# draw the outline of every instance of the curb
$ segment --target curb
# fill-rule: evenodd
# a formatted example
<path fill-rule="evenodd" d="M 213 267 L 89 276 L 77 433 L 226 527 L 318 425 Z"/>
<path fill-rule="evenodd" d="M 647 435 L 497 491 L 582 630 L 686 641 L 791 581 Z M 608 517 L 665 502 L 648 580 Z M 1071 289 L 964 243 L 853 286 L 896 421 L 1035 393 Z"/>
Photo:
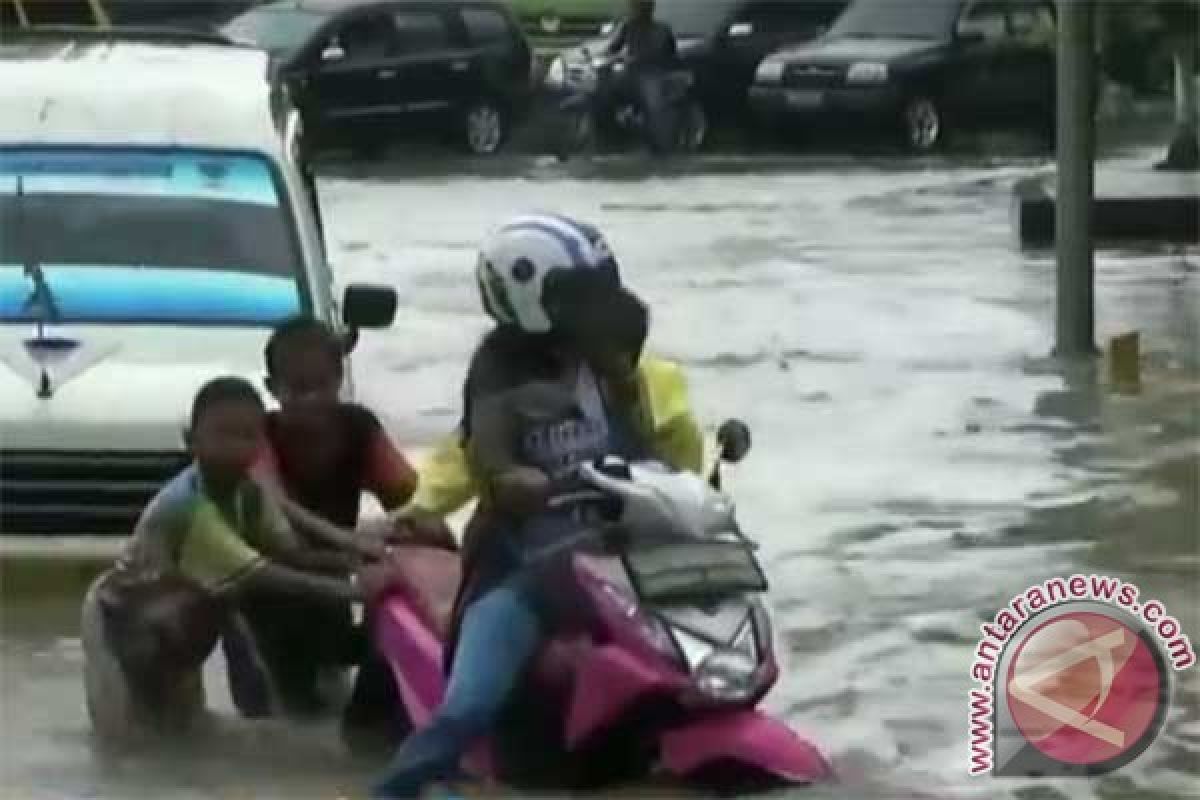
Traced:
<path fill-rule="evenodd" d="M 7 601 L 15 597 L 26 599 L 32 596 L 57 595 L 77 596 L 81 599 L 94 578 L 113 565 L 126 537 L 54 536 L 48 537 L 2 536 L 0 540 L 0 597 Z"/>

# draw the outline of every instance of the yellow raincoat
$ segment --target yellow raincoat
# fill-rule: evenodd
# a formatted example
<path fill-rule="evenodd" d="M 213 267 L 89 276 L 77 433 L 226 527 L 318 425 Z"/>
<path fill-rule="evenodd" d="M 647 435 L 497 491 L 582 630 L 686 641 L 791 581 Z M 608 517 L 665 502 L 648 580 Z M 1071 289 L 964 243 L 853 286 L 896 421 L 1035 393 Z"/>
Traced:
<path fill-rule="evenodd" d="M 679 366 L 671 362 L 646 355 L 639 365 L 641 389 L 641 412 L 657 457 L 674 468 L 701 473 L 704 465 L 704 440 L 690 404 L 686 381 Z M 418 469 L 418 485 L 415 495 L 405 511 L 405 515 L 420 515 L 447 516 L 461 509 L 477 496 L 478 487 L 460 437 L 457 433 L 444 439 Z"/>

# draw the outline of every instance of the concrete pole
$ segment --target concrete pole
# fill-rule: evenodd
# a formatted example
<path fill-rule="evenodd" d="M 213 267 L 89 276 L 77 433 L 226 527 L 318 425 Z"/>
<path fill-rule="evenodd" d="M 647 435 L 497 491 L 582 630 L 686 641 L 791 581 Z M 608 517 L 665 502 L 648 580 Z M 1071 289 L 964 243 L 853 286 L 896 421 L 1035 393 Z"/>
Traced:
<path fill-rule="evenodd" d="M 1092 356 L 1096 353 L 1094 342 L 1094 256 L 1092 234 L 1095 146 L 1094 102 L 1096 73 L 1094 38 L 1094 3 L 1090 0 L 1058 0 L 1059 34 L 1057 60 L 1057 183 L 1056 194 L 1057 314 L 1055 355 L 1062 357 Z"/>
<path fill-rule="evenodd" d="M 1175 84 L 1175 131 L 1165 160 L 1158 168 L 1186 171 L 1200 170 L 1200 131 L 1198 125 L 1195 58 L 1196 50 L 1195 32 L 1182 32 L 1173 40 Z"/>
<path fill-rule="evenodd" d="M 1196 69 L 1195 57 L 1196 51 L 1195 43 L 1187 38 L 1183 37 L 1175 43 L 1174 68 L 1176 104 L 1176 123 L 1181 127 L 1195 128 L 1197 121 L 1197 96 L 1195 75 Z"/>

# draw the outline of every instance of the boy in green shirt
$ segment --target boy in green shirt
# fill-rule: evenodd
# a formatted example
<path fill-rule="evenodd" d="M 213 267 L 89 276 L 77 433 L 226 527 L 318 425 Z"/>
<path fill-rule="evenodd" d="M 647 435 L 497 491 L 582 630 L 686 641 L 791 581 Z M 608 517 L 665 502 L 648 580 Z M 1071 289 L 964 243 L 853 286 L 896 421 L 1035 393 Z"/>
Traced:
<path fill-rule="evenodd" d="M 266 593 L 323 599 L 333 603 L 363 601 L 357 580 L 362 559 L 382 556 L 382 546 L 368 540 L 336 550 L 306 548 L 294 534 L 274 500 L 248 476 L 263 442 L 264 408 L 256 388 L 239 378 L 218 378 L 203 386 L 194 399 L 188 443 L 195 462 L 163 488 L 146 509 L 116 566 L 96 580 L 84 601 L 82 625 L 87 703 L 96 733 L 109 742 L 151 739 L 165 733 L 184 733 L 203 719 L 204 697 L 201 668 L 237 605 L 249 594 Z"/>

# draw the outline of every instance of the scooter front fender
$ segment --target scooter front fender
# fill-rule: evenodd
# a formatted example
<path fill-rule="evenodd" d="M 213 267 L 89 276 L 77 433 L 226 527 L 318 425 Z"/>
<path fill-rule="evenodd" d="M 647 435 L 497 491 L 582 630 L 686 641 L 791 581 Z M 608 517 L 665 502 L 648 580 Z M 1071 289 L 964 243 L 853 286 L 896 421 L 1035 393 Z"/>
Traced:
<path fill-rule="evenodd" d="M 780 781 L 795 784 L 808 784 L 834 781 L 835 777 L 829 757 L 812 738 L 798 733 L 784 723 L 756 710 L 744 709 L 714 713 L 665 731 L 660 736 L 660 750 L 663 766 L 671 773 L 682 778 L 690 777 L 708 767 L 732 761 Z"/>
<path fill-rule="evenodd" d="M 684 679 L 650 663 L 621 647 L 609 645 L 592 649 L 587 658 L 577 669 L 565 728 L 567 747 L 573 750 L 597 732 L 602 730 L 617 720 L 640 700 L 650 695 L 661 693 L 678 694 L 684 687 Z"/>

